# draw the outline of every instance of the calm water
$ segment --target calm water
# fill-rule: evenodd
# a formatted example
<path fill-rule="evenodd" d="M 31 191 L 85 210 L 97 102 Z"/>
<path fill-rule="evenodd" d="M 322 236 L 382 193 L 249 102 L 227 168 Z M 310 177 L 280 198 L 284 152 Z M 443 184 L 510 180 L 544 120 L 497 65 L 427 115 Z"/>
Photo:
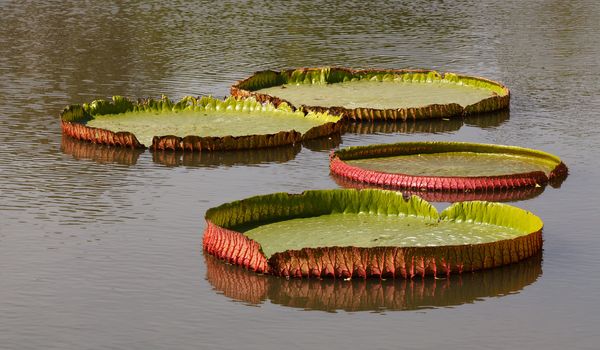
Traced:
<path fill-rule="evenodd" d="M 241 1 L 212 3 L 149 1 L 82 2 L 78 1 L 0 2 L 0 272 L 0 349 L 148 349 L 331 348 L 462 348 L 593 349 L 600 340 L 599 216 L 600 82 L 600 2 L 590 1 L 484 1 L 471 4 L 423 1 L 403 5 L 398 3 Z M 537 197 L 513 203 L 538 214 L 545 222 L 543 255 L 517 266 L 445 280 L 365 282 L 290 281 L 254 276 L 204 257 L 201 248 L 204 211 L 220 203 L 263 193 L 339 187 L 328 173 L 327 149 L 337 146 L 335 140 L 273 150 L 235 154 L 193 155 L 126 151 L 80 144 L 61 137 L 57 113 L 66 105 L 119 94 L 135 98 L 165 94 L 177 99 L 187 94 L 225 96 L 231 83 L 257 70 L 322 65 L 398 68 L 428 68 L 485 76 L 505 83 L 512 89 L 511 113 L 453 121 L 353 127 L 342 137 L 341 146 L 414 140 L 453 140 L 510 144 L 541 149 L 559 155 L 570 168 L 570 175 L 560 189 L 548 188 Z"/>

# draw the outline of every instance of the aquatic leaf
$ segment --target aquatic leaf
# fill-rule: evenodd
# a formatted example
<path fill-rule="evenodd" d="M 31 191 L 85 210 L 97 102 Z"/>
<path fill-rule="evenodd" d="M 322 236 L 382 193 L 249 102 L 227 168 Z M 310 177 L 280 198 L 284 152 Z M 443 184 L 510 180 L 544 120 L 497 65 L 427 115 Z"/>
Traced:
<path fill-rule="evenodd" d="M 440 73 L 430 70 L 356 70 L 334 67 L 292 69 L 280 71 L 261 71 L 231 86 L 231 95 L 238 97 L 254 96 L 260 101 L 269 101 L 276 105 L 284 102 L 304 111 L 328 111 L 333 114 L 341 114 L 347 119 L 358 121 L 369 121 L 378 120 L 389 121 L 431 118 L 446 118 L 507 109 L 510 101 L 510 92 L 504 85 L 487 79 L 450 73 Z M 384 99 L 386 94 L 392 94 Z"/>
<path fill-rule="evenodd" d="M 208 210 L 206 214 L 207 226 L 202 244 L 207 252 L 232 263 L 241 265 L 252 270 L 284 276 L 301 277 L 365 277 L 369 276 L 410 278 L 416 275 L 446 275 L 509 264 L 533 255 L 541 248 L 542 221 L 536 216 L 524 210 L 504 204 L 485 202 L 466 202 L 454 204 L 439 214 L 431 204 L 416 196 L 404 197 L 400 192 L 375 190 L 318 190 L 295 194 L 279 193 L 253 197 L 225 204 Z M 357 236 L 358 229 L 365 229 L 365 233 Z"/>
<path fill-rule="evenodd" d="M 115 96 L 110 100 L 96 100 L 81 106 L 75 105 L 66 107 L 61 114 L 62 129 L 65 134 L 75 138 L 101 144 L 115 145 L 135 148 L 148 146 L 156 150 L 178 150 L 201 151 L 232 150 L 271 147 L 295 144 L 305 140 L 341 133 L 340 116 L 317 112 L 305 114 L 300 111 L 294 111 L 286 104 L 274 105 L 270 103 L 262 103 L 253 98 L 238 99 L 232 97 L 222 100 L 205 96 L 197 98 L 188 96 L 177 102 L 173 102 L 163 95 L 160 99 L 143 99 L 135 103 L 121 96 Z"/>
<path fill-rule="evenodd" d="M 538 187 L 549 182 L 557 183 L 565 179 L 568 173 L 567 168 L 557 156 L 541 151 L 513 146 L 456 142 L 401 142 L 403 143 L 349 147 L 333 152 L 330 157 L 330 168 L 332 173 L 354 182 L 395 189 L 407 189 L 413 191 L 429 191 L 483 192 L 490 193 L 494 191 L 525 187 Z"/>

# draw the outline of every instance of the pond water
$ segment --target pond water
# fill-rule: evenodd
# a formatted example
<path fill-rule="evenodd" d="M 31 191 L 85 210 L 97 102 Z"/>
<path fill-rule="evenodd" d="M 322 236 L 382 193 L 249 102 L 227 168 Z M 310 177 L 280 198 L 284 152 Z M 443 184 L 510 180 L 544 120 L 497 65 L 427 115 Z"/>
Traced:
<path fill-rule="evenodd" d="M 600 252 L 598 208 L 600 201 L 598 150 L 600 146 L 600 4 L 596 1 L 485 1 L 469 3 L 417 1 L 408 3 L 345 1 L 300 2 L 247 1 L 197 2 L 132 1 L 88 2 L 70 1 L 0 2 L 0 47 L 0 349 L 129 349 L 168 348 L 172 349 L 307 348 L 462 348 L 593 349 L 600 341 L 600 305 L 598 301 Z M 509 144 L 548 151 L 560 157 L 570 167 L 570 175 L 560 188 L 548 188 L 536 197 L 511 203 L 538 214 L 545 221 L 543 255 L 524 265 L 457 277 L 445 281 L 395 281 L 344 284 L 328 281 L 289 281 L 267 277 L 255 278 L 205 258 L 201 246 L 205 209 L 233 200 L 276 191 L 296 192 L 339 187 L 328 171 L 328 150 L 338 146 L 429 140 Z M 117 95 L 134 98 L 165 95 L 177 99 L 187 95 L 227 96 L 230 85 L 258 70 L 333 65 L 357 68 L 428 68 L 486 77 L 506 84 L 512 90 L 510 114 L 435 122 L 350 126 L 340 140 L 326 140 L 282 149 L 237 154 L 189 155 L 118 150 L 62 139 L 58 116 L 64 105 Z M 254 283 L 266 289 L 253 291 Z"/>

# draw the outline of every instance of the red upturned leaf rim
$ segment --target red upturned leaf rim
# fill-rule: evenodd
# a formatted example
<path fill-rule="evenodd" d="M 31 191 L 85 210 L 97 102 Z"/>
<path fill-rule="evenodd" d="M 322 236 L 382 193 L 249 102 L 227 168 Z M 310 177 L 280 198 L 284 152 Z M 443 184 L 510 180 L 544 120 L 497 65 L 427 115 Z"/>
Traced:
<path fill-rule="evenodd" d="M 533 187 L 523 187 L 508 189 L 504 189 L 485 191 L 442 191 L 412 190 L 402 189 L 402 193 L 406 196 L 414 195 L 422 198 L 430 202 L 450 202 L 448 203 L 467 201 L 511 202 L 531 199 L 536 197 L 544 192 L 546 186 L 535 186 Z M 398 190 L 392 186 L 386 186 L 354 181 L 342 176 L 331 173 L 331 177 L 339 187 L 353 189 L 375 189 Z"/>
<path fill-rule="evenodd" d="M 93 143 L 130 148 L 149 148 L 153 150 L 177 150 L 196 152 L 219 151 L 231 151 L 253 149 L 291 145 L 305 141 L 341 133 L 341 117 L 320 113 L 304 114 L 304 118 L 312 118 L 322 120 L 321 124 L 313 127 L 304 133 L 293 130 L 284 130 L 269 134 L 263 134 L 232 136 L 204 136 L 188 135 L 183 137 L 171 135 L 155 135 L 151 145 L 145 145 L 140 142 L 133 133 L 126 131 L 116 132 L 106 129 L 87 126 L 86 123 L 97 115 L 116 114 L 131 112 L 190 111 L 211 111 L 215 110 L 259 114 L 263 111 L 275 111 L 283 113 L 295 114 L 289 105 L 281 104 L 277 106 L 267 103 L 259 102 L 252 98 L 229 98 L 221 100 L 206 96 L 197 98 L 188 96 L 177 102 L 169 100 L 165 95 L 160 100 L 150 99 L 141 99 L 135 102 L 120 96 L 113 96 L 112 100 L 96 100 L 88 104 L 66 106 L 60 115 L 62 134 L 81 140 Z"/>
<path fill-rule="evenodd" d="M 521 147 L 487 144 L 459 142 L 404 142 L 400 143 L 350 147 L 330 152 L 330 167 L 331 173 L 354 182 L 392 189 L 432 192 L 472 192 L 489 193 L 527 187 L 540 187 L 549 183 L 555 187 L 559 186 L 569 173 L 566 166 L 558 157 L 545 152 Z M 523 156 L 540 159 L 555 163 L 555 167 L 548 175 L 542 171 L 508 174 L 496 176 L 422 176 L 399 173 L 393 173 L 371 170 L 348 164 L 345 160 L 416 154 L 439 153 L 446 152 L 460 152 L 491 153 Z"/>

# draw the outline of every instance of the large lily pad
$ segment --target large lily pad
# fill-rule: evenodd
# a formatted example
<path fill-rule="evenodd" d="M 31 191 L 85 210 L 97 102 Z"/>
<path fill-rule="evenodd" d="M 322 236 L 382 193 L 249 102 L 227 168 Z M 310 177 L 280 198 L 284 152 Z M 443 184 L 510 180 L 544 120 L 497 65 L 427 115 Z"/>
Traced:
<path fill-rule="evenodd" d="M 471 143 L 449 142 L 406 142 L 402 143 L 352 147 L 333 152 L 330 158 L 330 169 L 333 174 L 358 182 L 392 188 L 427 191 L 489 192 L 524 187 L 540 187 L 549 182 L 556 186 L 565 178 L 568 172 L 567 168 L 558 157 L 544 152 L 520 147 Z"/>
<path fill-rule="evenodd" d="M 328 111 L 333 114 L 342 114 L 345 118 L 355 120 L 397 120 L 452 117 L 500 110 L 509 108 L 510 93 L 508 88 L 497 82 L 482 78 L 450 73 L 441 73 L 431 70 L 358 70 L 325 67 L 284 70 L 279 72 L 271 71 L 261 71 L 244 80 L 237 82 L 231 89 L 231 95 L 241 97 L 253 96 L 262 101 L 269 101 L 276 104 L 285 102 L 305 111 Z"/>
<path fill-rule="evenodd" d="M 342 133 L 367 134 L 379 133 L 386 134 L 395 133 L 410 134 L 425 133 L 423 134 L 442 133 L 446 133 L 456 131 L 466 125 L 482 128 L 497 127 L 509 119 L 509 111 L 504 110 L 491 113 L 472 115 L 463 118 L 435 119 L 413 120 L 390 122 L 381 121 L 363 122 L 345 122 L 342 128 Z"/>
<path fill-rule="evenodd" d="M 222 205 L 207 211 L 203 246 L 208 253 L 258 272 L 297 277 L 321 277 L 330 276 L 347 278 L 372 276 L 409 278 L 415 275 L 446 275 L 509 264 L 533 255 L 541 248 L 542 221 L 534 215 L 521 209 L 503 204 L 487 202 L 467 202 L 455 203 L 440 214 L 431 204 L 416 196 L 406 198 L 399 192 L 376 190 L 320 190 L 294 194 L 280 193 L 254 197 Z"/>
<path fill-rule="evenodd" d="M 252 98 L 246 99 L 230 98 L 223 100 L 207 97 L 198 98 L 186 97 L 178 102 L 173 102 L 165 97 L 160 100 L 146 99 L 135 103 L 123 97 L 115 96 L 112 101 L 96 100 L 89 104 L 67 106 L 61 114 L 63 133 L 76 138 L 96 143 L 138 148 L 149 146 L 153 149 L 204 151 L 250 149 L 287 145 L 340 132 L 340 116 L 333 116 L 326 113 L 311 113 L 305 114 L 299 111 L 294 112 L 288 105 L 282 104 L 276 107 L 269 103 L 261 103 Z"/>

